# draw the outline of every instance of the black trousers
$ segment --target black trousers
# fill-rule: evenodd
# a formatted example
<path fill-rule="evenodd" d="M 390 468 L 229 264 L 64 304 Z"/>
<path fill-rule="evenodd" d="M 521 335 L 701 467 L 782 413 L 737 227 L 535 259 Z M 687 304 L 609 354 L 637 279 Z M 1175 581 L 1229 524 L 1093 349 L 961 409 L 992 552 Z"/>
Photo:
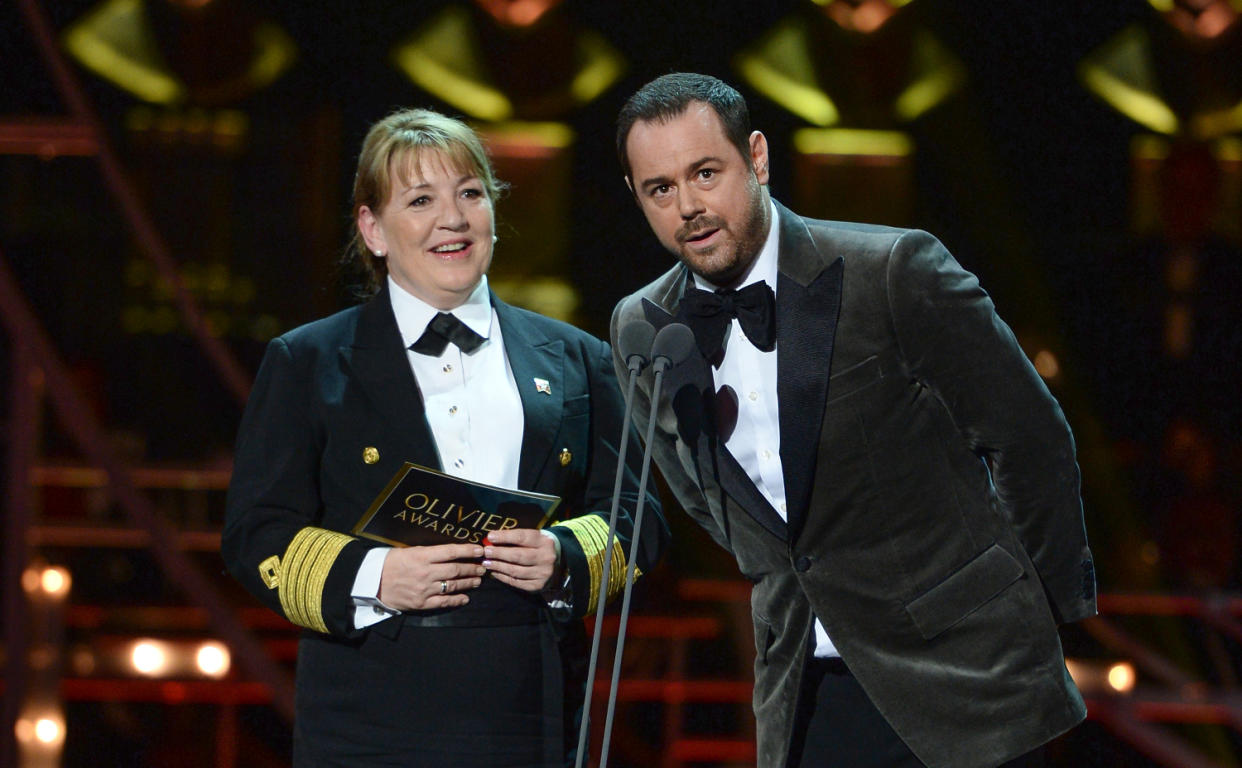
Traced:
<path fill-rule="evenodd" d="M 925 764 L 914 755 L 882 716 L 845 665 L 840 659 L 814 659 L 809 663 L 803 682 L 788 762 L 789 768 L 926 768 Z M 998 768 L 1042 768 L 1044 764 L 1042 748 L 1004 764 Z"/>

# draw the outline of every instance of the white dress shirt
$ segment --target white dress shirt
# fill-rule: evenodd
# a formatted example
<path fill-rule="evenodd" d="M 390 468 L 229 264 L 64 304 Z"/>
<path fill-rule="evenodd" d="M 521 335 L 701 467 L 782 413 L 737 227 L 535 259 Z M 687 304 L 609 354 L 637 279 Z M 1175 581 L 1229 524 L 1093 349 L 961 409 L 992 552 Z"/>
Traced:
<path fill-rule="evenodd" d="M 465 303 L 450 312 L 487 341 L 470 356 L 450 342 L 439 357 L 408 350 L 439 311 L 401 288 L 389 277 L 389 292 L 397 325 L 424 403 L 426 417 L 445 473 L 468 480 L 504 488 L 516 489 L 525 413 L 505 350 L 500 325 L 490 300 L 485 276 Z M 379 603 L 378 593 L 383 563 L 390 548 L 380 547 L 367 552 L 351 590 L 355 605 L 355 626 L 360 629 L 399 613 Z"/>
<path fill-rule="evenodd" d="M 721 390 L 727 388 L 735 394 L 738 406 L 736 425 L 724 444 L 758 489 L 783 519 L 788 521 L 784 476 L 780 452 L 777 347 L 768 353 L 758 349 L 744 334 L 735 318 L 729 326 L 723 360 L 718 368 L 713 368 L 713 381 L 719 398 L 729 396 Z M 777 289 L 779 224 L 776 206 L 770 202 L 771 223 L 767 237 L 756 260 L 738 285 L 739 289 L 756 282 L 766 282 L 775 294 Z M 818 657 L 840 656 L 818 617 L 815 623 L 816 644 L 814 654 Z M 694 274 L 695 285 L 701 289 L 713 291 L 719 288 Z"/>

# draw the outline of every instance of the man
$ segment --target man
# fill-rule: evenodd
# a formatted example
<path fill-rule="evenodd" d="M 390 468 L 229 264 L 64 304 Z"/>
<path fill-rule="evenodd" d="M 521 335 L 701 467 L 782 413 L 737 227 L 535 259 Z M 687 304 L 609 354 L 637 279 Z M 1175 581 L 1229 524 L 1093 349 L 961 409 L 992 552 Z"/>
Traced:
<path fill-rule="evenodd" d="M 759 765 L 966 768 L 1038 764 L 1041 745 L 1084 719 L 1085 707 L 1066 671 L 1056 626 L 1095 613 L 1095 576 L 1085 535 L 1073 441 L 1062 413 L 979 285 L 933 237 L 921 231 L 803 219 L 768 198 L 768 145 L 762 133 L 750 131 L 746 103 L 734 89 L 712 77 L 672 73 L 647 84 L 626 103 L 618 119 L 617 147 L 626 178 L 656 237 L 681 263 L 617 306 L 612 327 L 617 371 L 625 373 L 617 340 L 629 323 L 683 321 L 694 330 L 699 351 L 665 377 L 652 454 L 679 502 L 736 560 L 753 585 L 752 608 L 756 646 L 754 703 Z M 645 373 L 634 412 L 644 435 L 654 377 Z"/>

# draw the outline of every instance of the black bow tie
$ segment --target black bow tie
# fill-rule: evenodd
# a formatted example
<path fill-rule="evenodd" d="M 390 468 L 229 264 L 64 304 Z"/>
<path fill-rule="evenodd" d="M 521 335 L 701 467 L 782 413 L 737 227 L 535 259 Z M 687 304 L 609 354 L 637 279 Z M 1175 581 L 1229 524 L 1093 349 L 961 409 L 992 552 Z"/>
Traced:
<path fill-rule="evenodd" d="M 770 352 L 775 348 L 775 296 L 771 288 L 761 280 L 739 290 L 727 289 L 712 292 L 690 287 L 683 298 L 680 309 L 685 321 L 693 331 L 698 345 L 705 358 L 717 366 L 721 360 L 722 344 L 730 321 L 736 318 L 747 338 L 761 351 Z"/>
<path fill-rule="evenodd" d="M 443 353 L 449 342 L 455 343 L 465 354 L 472 354 L 487 340 L 471 329 L 459 319 L 451 314 L 440 312 L 432 319 L 419 339 L 410 346 L 410 350 L 423 354 L 438 357 Z"/>

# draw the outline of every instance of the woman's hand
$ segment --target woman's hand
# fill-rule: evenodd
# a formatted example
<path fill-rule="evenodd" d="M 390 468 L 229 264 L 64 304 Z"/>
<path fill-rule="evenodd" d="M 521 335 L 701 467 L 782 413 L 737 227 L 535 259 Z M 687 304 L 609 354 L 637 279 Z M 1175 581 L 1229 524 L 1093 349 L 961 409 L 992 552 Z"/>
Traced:
<path fill-rule="evenodd" d="M 536 592 L 546 588 L 556 574 L 558 563 L 557 541 L 553 536 L 534 529 L 509 529 L 489 532 L 485 540 L 483 565 L 499 581 L 525 591 Z"/>
<path fill-rule="evenodd" d="M 459 561 L 484 557 L 484 547 L 474 544 L 445 544 L 432 546 L 416 546 L 392 549 L 384 560 L 378 597 L 383 604 L 397 610 L 426 610 L 462 606 L 470 601 L 465 592 L 478 587 L 487 569 L 477 563 Z"/>

